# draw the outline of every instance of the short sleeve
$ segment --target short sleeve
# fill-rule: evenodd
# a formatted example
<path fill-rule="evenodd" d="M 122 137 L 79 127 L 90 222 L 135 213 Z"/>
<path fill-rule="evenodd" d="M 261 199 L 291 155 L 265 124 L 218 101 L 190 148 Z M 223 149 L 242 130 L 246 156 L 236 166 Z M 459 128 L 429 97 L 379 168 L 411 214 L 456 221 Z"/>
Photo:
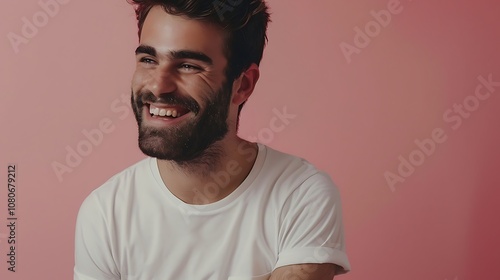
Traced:
<path fill-rule="evenodd" d="M 287 197 L 280 215 L 280 226 L 278 238 L 278 260 L 275 268 L 287 265 L 309 263 L 332 263 L 342 267 L 336 274 L 342 274 L 350 271 L 350 265 L 345 250 L 344 231 L 342 217 L 342 209 L 339 191 L 327 174 L 320 172 L 308 178 Z"/>
<path fill-rule="evenodd" d="M 110 232 L 109 232 L 104 214 L 94 194 L 92 192 L 84 201 L 80 208 L 77 219 L 75 237 L 75 257 L 74 280 L 111 280 L 120 279 L 117 267 L 112 256 Z"/>

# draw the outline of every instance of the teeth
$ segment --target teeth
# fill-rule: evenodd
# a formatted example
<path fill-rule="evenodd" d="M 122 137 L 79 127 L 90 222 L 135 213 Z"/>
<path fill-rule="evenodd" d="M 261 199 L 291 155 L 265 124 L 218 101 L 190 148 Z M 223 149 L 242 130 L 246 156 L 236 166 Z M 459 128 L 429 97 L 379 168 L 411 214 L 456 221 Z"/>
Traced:
<path fill-rule="evenodd" d="M 150 114 L 157 116 L 165 117 L 165 116 L 174 118 L 178 116 L 179 115 L 175 109 L 174 110 L 170 109 L 161 109 L 150 105 Z"/>

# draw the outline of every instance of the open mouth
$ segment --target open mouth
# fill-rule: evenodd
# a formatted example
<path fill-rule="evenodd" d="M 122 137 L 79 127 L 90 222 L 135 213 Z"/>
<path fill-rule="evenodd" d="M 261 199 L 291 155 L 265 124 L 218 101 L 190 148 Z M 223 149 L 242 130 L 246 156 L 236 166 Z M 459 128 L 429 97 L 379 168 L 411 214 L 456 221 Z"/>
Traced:
<path fill-rule="evenodd" d="M 178 106 L 164 107 L 159 107 L 152 105 L 154 104 L 149 104 L 149 112 L 152 117 L 155 117 L 173 119 L 178 118 L 190 112 L 189 110 L 183 107 Z"/>

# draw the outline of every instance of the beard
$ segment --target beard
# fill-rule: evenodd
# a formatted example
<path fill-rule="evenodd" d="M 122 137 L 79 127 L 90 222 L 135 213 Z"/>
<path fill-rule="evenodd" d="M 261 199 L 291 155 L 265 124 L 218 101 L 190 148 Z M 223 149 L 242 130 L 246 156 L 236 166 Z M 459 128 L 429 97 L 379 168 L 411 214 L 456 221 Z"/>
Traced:
<path fill-rule="evenodd" d="M 201 161 L 207 164 L 213 164 L 213 160 L 223 151 L 214 144 L 224 138 L 228 131 L 227 119 L 231 97 L 231 83 L 225 82 L 217 92 L 204 92 L 204 103 L 201 107 L 193 98 L 175 93 L 164 94 L 157 97 L 150 91 L 137 92 L 135 95 L 132 90 L 131 103 L 138 126 L 139 134 L 138 140 L 140 150 L 146 155 L 159 159 L 173 161 L 180 165 L 185 165 L 197 161 Z M 191 119 L 186 119 L 174 126 L 161 128 L 144 125 L 142 112 L 146 102 L 181 106 L 194 113 L 195 117 Z"/>

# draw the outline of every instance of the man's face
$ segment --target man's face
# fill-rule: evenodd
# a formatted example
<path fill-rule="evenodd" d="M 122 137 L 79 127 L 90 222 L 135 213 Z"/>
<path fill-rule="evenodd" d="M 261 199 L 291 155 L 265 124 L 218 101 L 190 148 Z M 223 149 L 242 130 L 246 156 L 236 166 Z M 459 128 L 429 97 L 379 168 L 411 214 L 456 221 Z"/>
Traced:
<path fill-rule="evenodd" d="M 168 14 L 160 7 L 156 6 L 151 9 L 144 23 L 136 56 L 137 65 L 132 82 L 132 105 L 139 128 L 139 148 L 147 155 L 161 159 L 183 162 L 196 158 L 212 144 L 225 136 L 228 131 L 227 121 L 232 85 L 225 81 L 224 71 L 227 62 L 223 52 L 223 33 L 215 27 L 198 21 Z"/>

